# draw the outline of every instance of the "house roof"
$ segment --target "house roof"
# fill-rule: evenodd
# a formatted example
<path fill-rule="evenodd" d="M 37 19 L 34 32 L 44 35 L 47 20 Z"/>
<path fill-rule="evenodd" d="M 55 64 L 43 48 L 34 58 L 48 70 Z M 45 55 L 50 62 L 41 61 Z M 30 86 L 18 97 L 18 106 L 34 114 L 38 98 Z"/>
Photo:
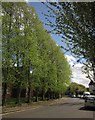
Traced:
<path fill-rule="evenodd" d="M 89 84 L 90 85 L 95 85 L 95 82 L 91 80 Z"/>

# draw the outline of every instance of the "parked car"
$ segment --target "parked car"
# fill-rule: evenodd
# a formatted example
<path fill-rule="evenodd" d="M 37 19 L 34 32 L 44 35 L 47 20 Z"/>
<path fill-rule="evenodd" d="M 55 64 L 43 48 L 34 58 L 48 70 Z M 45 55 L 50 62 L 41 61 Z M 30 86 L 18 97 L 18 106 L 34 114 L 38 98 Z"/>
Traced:
<path fill-rule="evenodd" d="M 78 98 L 83 98 L 83 95 L 77 95 Z"/>
<path fill-rule="evenodd" d="M 94 95 L 90 95 L 90 96 L 85 98 L 85 107 L 88 108 L 86 107 L 90 107 L 93 108 L 91 107 L 95 108 L 95 96 Z"/>
<path fill-rule="evenodd" d="M 74 98 L 77 96 L 75 94 L 71 96 Z"/>
<path fill-rule="evenodd" d="M 90 96 L 90 92 L 84 92 L 83 95 L 84 100 L 85 99 Z"/>

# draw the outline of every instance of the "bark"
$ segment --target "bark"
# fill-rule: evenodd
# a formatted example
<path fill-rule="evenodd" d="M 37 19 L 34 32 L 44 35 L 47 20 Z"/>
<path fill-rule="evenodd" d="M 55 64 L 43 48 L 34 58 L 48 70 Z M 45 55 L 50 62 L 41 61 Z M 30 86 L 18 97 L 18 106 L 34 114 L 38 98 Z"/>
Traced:
<path fill-rule="evenodd" d="M 5 105 L 6 103 L 7 90 L 7 83 L 4 83 L 3 89 L 4 91 L 3 92 L 2 101 L 2 105 Z"/>
<path fill-rule="evenodd" d="M 31 103 L 31 99 L 32 93 L 30 86 L 28 89 L 28 103 Z"/>
<path fill-rule="evenodd" d="M 51 92 L 50 87 L 47 92 L 48 100 L 50 100 L 50 96 Z"/>
<path fill-rule="evenodd" d="M 95 60 L 94 58 L 93 67 L 93 80 L 95 83 Z"/>
<path fill-rule="evenodd" d="M 25 98 L 27 99 L 28 97 L 28 88 L 26 88 Z"/>
<path fill-rule="evenodd" d="M 50 92 L 48 90 L 48 100 L 50 100 Z"/>
<path fill-rule="evenodd" d="M 21 102 L 21 87 L 22 86 L 18 85 L 17 90 L 17 99 L 16 104 L 19 104 L 20 106 Z"/>
<path fill-rule="evenodd" d="M 31 88 L 31 84 L 30 71 L 30 62 L 29 60 L 28 70 L 28 74 L 27 72 L 28 78 L 28 103 L 31 103 L 31 99 L 32 93 Z"/>
<path fill-rule="evenodd" d="M 42 93 L 42 100 L 45 100 L 45 92 L 43 88 Z"/>
<path fill-rule="evenodd" d="M 38 90 L 36 88 L 36 102 L 38 102 Z"/>

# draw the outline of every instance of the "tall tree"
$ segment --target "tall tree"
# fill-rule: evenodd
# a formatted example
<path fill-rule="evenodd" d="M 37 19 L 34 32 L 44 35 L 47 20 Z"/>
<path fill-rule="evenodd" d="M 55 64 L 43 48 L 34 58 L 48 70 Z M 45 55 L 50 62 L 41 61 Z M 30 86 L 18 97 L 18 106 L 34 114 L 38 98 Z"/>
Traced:
<path fill-rule="evenodd" d="M 13 7 L 12 9 L 13 3 L 9 4 L 10 3 L 6 3 L 4 7 L 2 3 L 2 7 L 3 9 L 4 10 L 2 14 L 3 14 L 3 19 L 2 26 L 3 32 L 2 30 L 3 38 L 3 42 L 2 40 L 3 45 L 2 50 L 3 56 L 1 57 L 3 57 L 2 61 L 3 65 L 2 66 L 4 71 L 4 67 L 6 70 L 5 74 L 3 74 L 4 76 L 3 87 L 4 85 L 3 96 L 3 103 L 5 103 L 6 99 L 7 86 L 8 82 L 10 79 L 10 74 L 9 76 L 10 70 L 11 61 L 10 58 L 11 54 L 10 45 L 11 34 L 9 33 L 12 33 L 12 28 L 13 30 L 12 25 L 12 21 L 13 23 L 12 19 Z"/>
<path fill-rule="evenodd" d="M 10 79 L 13 80 L 13 79 L 8 77 L 9 76 L 14 76 L 15 79 L 14 80 L 15 85 L 18 87 L 17 90 L 17 103 L 20 103 L 20 101 L 21 87 L 26 84 L 30 85 L 28 82 L 31 80 L 29 80 L 30 68 L 30 63 L 31 61 L 33 65 L 31 67 L 35 64 L 36 64 L 37 58 L 37 43 L 35 40 L 35 35 L 33 32 L 33 26 L 34 12 L 32 8 L 30 7 L 25 3 L 2 3 L 3 12 L 2 10 L 3 18 L 3 24 L 2 22 L 3 28 L 3 32 L 2 30 L 3 38 L 3 49 L 2 47 L 3 53 L 3 65 L 4 71 L 5 71 L 7 66 L 7 71 L 2 73 L 4 73 L 6 74 L 3 74 L 4 82 L 3 80 L 4 86 L 4 94 L 3 98 L 5 99 L 7 87 L 7 84 L 10 84 Z M 14 74 L 10 71 L 8 70 L 12 69 L 14 70 Z M 28 76 L 26 79 L 25 75 L 26 74 L 27 74 L 26 76 Z"/>
<path fill-rule="evenodd" d="M 12 87 L 16 87 L 17 91 L 16 96 L 17 98 L 16 103 L 20 104 L 21 102 L 21 93 L 23 88 L 29 90 L 25 93 L 27 93 L 27 101 L 31 103 L 32 91 L 35 91 L 36 95 L 36 101 L 38 100 L 38 96 L 39 92 L 42 96 L 43 101 L 44 100 L 47 92 L 50 91 L 50 95 L 52 93 L 53 97 L 55 93 L 61 94 L 65 89 L 65 83 L 69 84 L 71 73 L 69 65 L 63 53 L 50 36 L 44 28 L 37 15 L 36 14 L 34 9 L 30 6 L 25 3 L 18 3 L 10 2 L 12 3 L 6 2 L 6 3 L 2 3 L 2 16 L 3 20 L 2 27 L 3 28 L 2 33 L 3 35 L 2 40 L 3 38 L 2 49 L 3 57 L 2 61 L 3 65 L 2 64 L 3 72 L 3 98 L 4 104 L 6 101 L 6 93 L 9 86 L 10 89 L 10 84 Z"/>

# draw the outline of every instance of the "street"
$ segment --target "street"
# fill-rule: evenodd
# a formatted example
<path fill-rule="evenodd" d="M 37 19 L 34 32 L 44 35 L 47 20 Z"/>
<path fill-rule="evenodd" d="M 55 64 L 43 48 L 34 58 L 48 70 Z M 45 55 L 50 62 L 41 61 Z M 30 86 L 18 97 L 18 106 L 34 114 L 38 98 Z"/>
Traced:
<path fill-rule="evenodd" d="M 10 113 L 3 115 L 3 118 L 94 118 L 95 114 L 95 111 L 92 109 L 93 110 L 89 109 L 85 109 L 84 106 L 84 100 L 77 98 L 63 98 L 58 100 L 54 103 L 48 104 L 49 105 L 44 105 L 37 107 L 34 109 L 31 108 L 31 109 L 21 111 L 17 112 Z"/>

